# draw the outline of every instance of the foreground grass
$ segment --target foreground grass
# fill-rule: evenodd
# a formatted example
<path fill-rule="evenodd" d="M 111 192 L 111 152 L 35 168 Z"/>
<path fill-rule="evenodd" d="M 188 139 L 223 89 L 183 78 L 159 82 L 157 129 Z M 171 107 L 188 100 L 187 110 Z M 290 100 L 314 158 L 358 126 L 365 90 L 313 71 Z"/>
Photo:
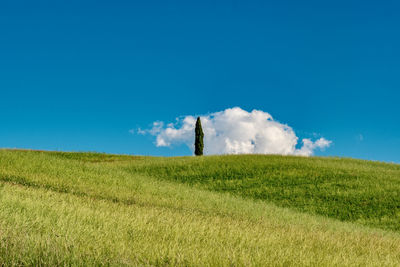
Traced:
<path fill-rule="evenodd" d="M 285 162 L 317 166 L 318 159 L 249 156 L 237 157 L 215 157 L 170 159 L 92 154 L 47 153 L 37 152 L 0 151 L 0 265 L 197 265 L 201 266 L 214 265 L 347 265 L 396 266 L 400 264 L 400 235 L 395 232 L 376 229 L 358 224 L 341 222 L 324 216 L 311 215 L 315 210 L 304 213 L 270 204 L 266 200 L 282 204 L 271 198 L 262 198 L 249 193 L 256 185 L 234 190 L 230 186 L 225 187 L 229 194 L 221 193 L 223 175 L 217 172 L 225 173 L 225 180 L 234 180 L 242 165 L 244 184 L 251 184 L 245 176 L 256 178 L 255 172 L 261 180 L 266 179 L 266 168 L 262 162 Z M 333 173 L 346 170 L 360 173 L 381 168 L 383 172 L 383 184 L 390 183 L 396 188 L 398 180 L 398 166 L 362 162 L 349 160 L 347 167 L 345 161 L 320 159 L 322 163 L 338 164 L 338 168 L 332 168 Z M 205 180 L 191 178 L 198 171 L 197 177 L 202 173 Z M 274 171 L 280 173 L 291 168 L 282 168 Z M 291 205 L 298 211 L 302 205 Z M 212 180 L 212 171 L 217 174 Z M 383 223 L 380 228 L 388 227 Z M 310 198 L 314 197 L 311 190 Z M 253 164 L 253 169 L 247 165 Z"/>

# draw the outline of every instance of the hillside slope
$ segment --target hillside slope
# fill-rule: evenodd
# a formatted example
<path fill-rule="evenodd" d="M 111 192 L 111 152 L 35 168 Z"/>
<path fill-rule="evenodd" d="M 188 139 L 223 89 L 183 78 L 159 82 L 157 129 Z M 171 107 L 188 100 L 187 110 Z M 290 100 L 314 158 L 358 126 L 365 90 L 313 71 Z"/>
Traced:
<path fill-rule="evenodd" d="M 278 156 L 227 156 L 167 158 L 124 156 L 89 153 L 72 153 L 0 150 L 0 263 L 7 265 L 199 265 L 343 265 L 398 266 L 400 262 L 399 206 L 400 167 L 396 165 L 345 159 L 284 157 Z"/>

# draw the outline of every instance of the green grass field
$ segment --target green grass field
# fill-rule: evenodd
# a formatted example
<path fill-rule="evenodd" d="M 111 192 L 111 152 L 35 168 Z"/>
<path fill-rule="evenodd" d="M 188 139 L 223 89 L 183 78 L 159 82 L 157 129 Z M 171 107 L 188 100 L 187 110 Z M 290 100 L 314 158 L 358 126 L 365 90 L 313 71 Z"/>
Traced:
<path fill-rule="evenodd" d="M 166 266 L 171 265 L 192 266 L 400 266 L 400 165 L 339 158 L 312 158 L 255 155 L 191 157 L 167 158 L 81 153 L 0 150 L 0 266 L 46 266 L 51 265 L 96 266 L 101 265 L 122 266 L 143 265 Z"/>

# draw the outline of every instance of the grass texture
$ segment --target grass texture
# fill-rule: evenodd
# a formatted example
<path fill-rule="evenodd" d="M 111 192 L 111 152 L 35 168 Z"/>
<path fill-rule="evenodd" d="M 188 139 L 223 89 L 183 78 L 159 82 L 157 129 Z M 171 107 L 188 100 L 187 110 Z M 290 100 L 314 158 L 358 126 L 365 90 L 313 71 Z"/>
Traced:
<path fill-rule="evenodd" d="M 79 266 L 97 266 L 101 265 L 122 266 L 152 265 L 157 266 L 400 266 L 400 165 L 334 158 L 312 158 L 252 155 L 164 158 L 114 155 L 91 153 L 74 153 L 0 150 L 0 266 L 52 266 L 56 265 Z"/>

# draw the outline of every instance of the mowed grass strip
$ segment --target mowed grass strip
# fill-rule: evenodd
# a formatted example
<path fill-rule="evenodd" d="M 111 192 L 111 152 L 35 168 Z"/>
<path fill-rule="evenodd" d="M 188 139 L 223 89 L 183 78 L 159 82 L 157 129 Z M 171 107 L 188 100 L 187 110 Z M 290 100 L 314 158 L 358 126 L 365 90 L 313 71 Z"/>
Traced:
<path fill-rule="evenodd" d="M 295 208 L 300 211 L 327 216 L 344 221 L 348 221 L 389 230 L 400 231 L 400 165 L 350 159 L 332 158 L 281 156 L 249 155 L 211 156 L 197 158 L 191 157 L 150 159 L 140 162 L 132 162 L 124 168 L 131 173 L 142 173 L 159 179 L 180 182 L 204 189 L 221 192 L 227 192 L 234 195 L 271 202 L 283 207 Z"/>

